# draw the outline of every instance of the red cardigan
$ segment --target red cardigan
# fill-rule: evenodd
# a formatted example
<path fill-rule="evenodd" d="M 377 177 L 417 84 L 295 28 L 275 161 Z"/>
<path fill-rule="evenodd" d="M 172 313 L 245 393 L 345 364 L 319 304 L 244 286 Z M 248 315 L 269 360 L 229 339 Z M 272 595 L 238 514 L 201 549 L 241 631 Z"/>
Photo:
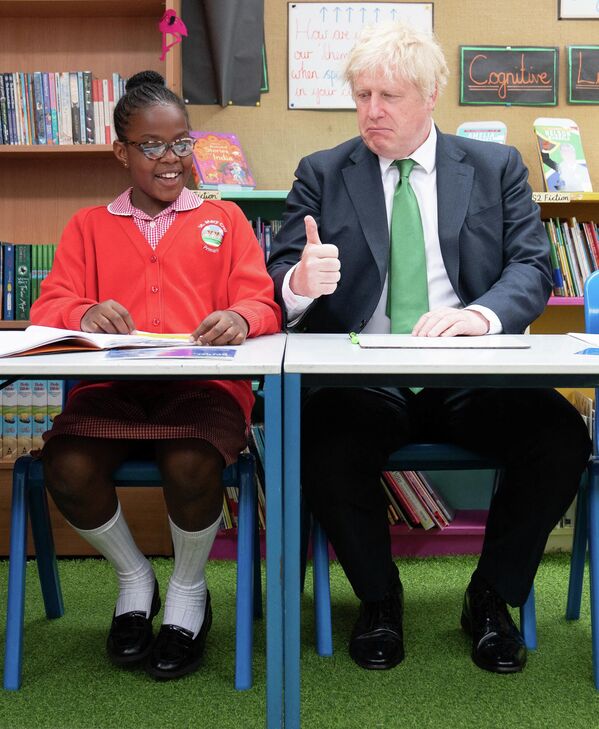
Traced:
<path fill-rule="evenodd" d="M 206 200 L 195 210 L 178 212 L 176 218 L 154 251 L 130 217 L 112 215 L 104 205 L 83 209 L 74 215 L 65 228 L 50 273 L 41 286 L 41 294 L 31 308 L 31 321 L 35 324 L 79 330 L 82 316 L 91 306 L 109 299 L 117 301 L 129 311 L 137 329 L 159 333 L 192 332 L 206 316 L 216 310 L 232 310 L 244 317 L 249 326 L 249 337 L 278 332 L 281 326 L 281 311 L 274 301 L 272 281 L 266 271 L 263 254 L 243 212 L 232 202 Z M 223 389 L 236 399 L 249 422 L 253 398 L 250 382 L 226 380 L 201 383 Z M 78 387 L 91 386 L 81 383 Z"/>

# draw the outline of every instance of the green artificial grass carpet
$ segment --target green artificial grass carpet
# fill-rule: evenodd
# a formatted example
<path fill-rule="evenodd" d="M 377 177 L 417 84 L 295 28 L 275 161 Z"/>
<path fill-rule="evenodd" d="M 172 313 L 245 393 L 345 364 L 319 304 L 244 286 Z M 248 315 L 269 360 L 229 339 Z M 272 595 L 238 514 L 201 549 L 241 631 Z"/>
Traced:
<path fill-rule="evenodd" d="M 556 554 L 545 556 L 536 581 L 538 644 L 522 674 L 500 676 L 479 670 L 469 659 L 470 644 L 458 626 L 463 592 L 476 561 L 475 556 L 400 560 L 405 597 L 406 660 L 392 671 L 368 672 L 353 665 L 345 646 L 356 615 L 357 603 L 337 563 L 331 565 L 335 656 L 321 659 L 314 651 L 311 587 L 302 600 L 302 729 L 419 729 L 427 727 L 463 727 L 481 729 L 567 728 L 596 729 L 599 725 L 599 695 L 593 687 L 588 592 L 585 586 L 580 620 L 568 623 L 564 617 L 570 555 Z M 121 729 L 259 729 L 265 726 L 265 621 L 255 623 L 254 688 L 238 693 L 234 688 L 234 623 L 235 563 L 214 561 L 208 565 L 208 580 L 213 599 L 214 621 L 202 667 L 196 674 L 163 684 L 150 679 L 141 669 L 124 670 L 111 666 L 103 649 L 116 596 L 116 583 L 109 565 L 101 560 L 61 560 L 59 565 L 66 612 L 59 620 L 46 621 L 34 561 L 28 564 L 22 689 L 17 692 L 0 692 L 0 729 L 42 728 L 96 729 L 113 727 Z M 3 647 L 8 564 L 0 561 L 0 637 Z M 172 564 L 166 559 L 155 559 L 155 566 L 163 596 Z"/>

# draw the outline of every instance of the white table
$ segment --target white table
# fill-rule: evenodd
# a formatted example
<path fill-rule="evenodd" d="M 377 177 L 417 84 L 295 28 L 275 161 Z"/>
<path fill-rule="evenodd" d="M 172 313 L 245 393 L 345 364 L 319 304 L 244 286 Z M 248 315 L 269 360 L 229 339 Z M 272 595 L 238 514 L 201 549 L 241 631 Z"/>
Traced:
<path fill-rule="evenodd" d="M 368 386 L 383 385 L 445 387 L 553 387 L 568 386 L 595 387 L 599 382 L 599 356 L 575 354 L 589 346 L 566 335 L 521 335 L 520 339 L 531 345 L 526 349 L 363 349 L 351 343 L 348 335 L 334 334 L 289 334 L 287 340 L 284 365 L 284 482 L 283 507 L 285 701 L 285 729 L 299 729 L 300 723 L 300 388 L 319 385 L 336 386 Z"/>
<path fill-rule="evenodd" d="M 248 340 L 238 348 L 235 357 L 231 359 L 108 359 L 105 352 L 90 352 L 21 357 L 0 358 L 0 380 L 28 379 L 89 379 L 93 380 L 138 379 L 248 379 L 264 376 L 265 416 L 266 536 L 266 575 L 267 697 L 267 729 L 279 729 L 283 722 L 283 618 L 281 566 L 282 554 L 282 501 L 281 370 L 286 337 L 283 333 Z"/>

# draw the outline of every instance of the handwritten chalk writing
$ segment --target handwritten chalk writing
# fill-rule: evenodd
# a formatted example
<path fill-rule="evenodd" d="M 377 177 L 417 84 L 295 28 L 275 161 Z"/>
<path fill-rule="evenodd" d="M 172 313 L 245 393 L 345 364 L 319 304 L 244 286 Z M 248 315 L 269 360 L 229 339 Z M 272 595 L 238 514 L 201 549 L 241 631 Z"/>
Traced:
<path fill-rule="evenodd" d="M 526 67 L 524 54 L 521 55 L 520 66 L 516 72 L 508 72 L 502 71 L 498 72 L 492 71 L 485 77 L 477 78 L 477 71 L 475 68 L 481 60 L 487 60 L 489 57 L 483 54 L 478 54 L 472 60 L 469 67 L 469 76 L 471 81 L 478 86 L 490 86 L 497 89 L 499 98 L 506 99 L 508 87 L 516 88 L 520 86 L 540 85 L 546 87 L 550 87 L 552 81 L 547 72 L 535 73 Z"/>
<path fill-rule="evenodd" d="M 583 72 L 584 74 L 582 59 L 582 52 L 577 53 L 577 85 L 588 85 L 592 86 L 599 87 L 599 72 L 596 73 L 594 79 L 583 79 Z"/>
<path fill-rule="evenodd" d="M 461 46 L 460 81 L 460 104 L 490 104 L 555 105 L 557 101 L 557 70 L 558 50 L 554 48 L 530 47 L 507 47 L 503 48 L 482 46 L 476 47 Z"/>

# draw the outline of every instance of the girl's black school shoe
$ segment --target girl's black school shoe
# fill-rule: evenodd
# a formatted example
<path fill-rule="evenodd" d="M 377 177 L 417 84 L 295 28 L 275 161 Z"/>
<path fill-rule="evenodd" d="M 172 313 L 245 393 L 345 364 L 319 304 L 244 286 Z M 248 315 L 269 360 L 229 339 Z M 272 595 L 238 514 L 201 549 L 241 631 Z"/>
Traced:
<path fill-rule="evenodd" d="M 210 593 L 207 590 L 204 621 L 198 634 L 194 640 L 190 631 L 175 625 L 162 625 L 150 653 L 146 669 L 149 675 L 158 680 L 167 680 L 184 676 L 194 671 L 199 667 L 205 646 L 207 635 L 212 623 L 212 613 Z"/>
<path fill-rule="evenodd" d="M 149 618 L 144 611 L 135 611 L 124 613 L 118 616 L 113 616 L 112 622 L 107 641 L 106 648 L 111 661 L 117 665 L 126 666 L 138 663 L 146 659 L 151 650 L 153 637 L 152 620 L 159 611 L 161 604 L 158 582 L 155 581 L 152 603 Z"/>

